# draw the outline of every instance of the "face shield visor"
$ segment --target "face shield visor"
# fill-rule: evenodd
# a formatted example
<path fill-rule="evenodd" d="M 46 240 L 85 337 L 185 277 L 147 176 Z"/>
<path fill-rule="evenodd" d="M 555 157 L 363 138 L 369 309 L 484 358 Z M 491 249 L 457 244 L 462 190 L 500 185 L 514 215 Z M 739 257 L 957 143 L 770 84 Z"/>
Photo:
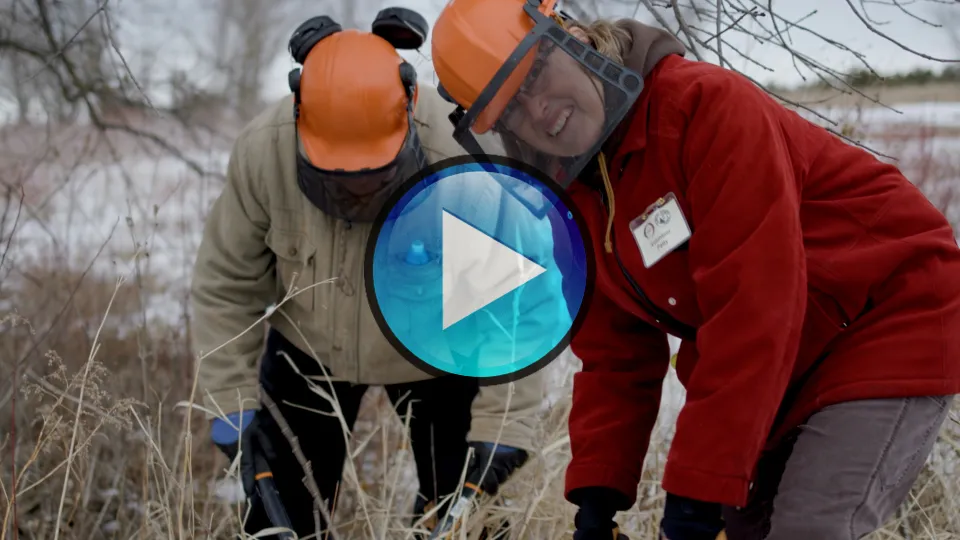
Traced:
<path fill-rule="evenodd" d="M 529 0 L 523 8 L 535 22 L 534 28 L 529 32 L 479 95 L 471 107 L 455 119 L 454 137 L 471 154 L 497 154 L 491 142 L 500 144 L 508 156 L 531 164 L 563 187 L 567 187 L 595 154 L 628 112 L 644 87 L 641 76 L 604 56 L 566 31 L 553 18 L 539 11 L 537 0 Z"/>
<path fill-rule="evenodd" d="M 408 108 L 408 130 L 400 150 L 392 161 L 380 167 L 350 171 L 340 169 L 330 170 L 318 168 L 307 159 L 298 136 L 297 166 L 298 183 L 302 192 L 317 208 L 332 217 L 358 223 L 374 221 L 377 214 L 396 189 L 427 165 L 426 158 L 422 148 L 414 122 L 411 104 Z"/>

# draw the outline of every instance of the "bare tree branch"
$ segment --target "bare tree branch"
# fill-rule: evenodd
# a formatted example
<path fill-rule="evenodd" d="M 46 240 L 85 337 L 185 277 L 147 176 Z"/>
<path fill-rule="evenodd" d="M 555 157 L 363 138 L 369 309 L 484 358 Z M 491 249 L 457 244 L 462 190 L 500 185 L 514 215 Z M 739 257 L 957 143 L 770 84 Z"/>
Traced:
<path fill-rule="evenodd" d="M 705 61 L 705 59 L 700 53 L 696 46 L 697 41 L 698 42 L 702 43 L 697 37 L 693 35 L 684 18 L 680 11 L 677 0 L 672 0 L 672 7 L 676 18 L 679 24 L 681 30 L 686 37 L 688 42 L 687 46 L 699 61 Z"/>
<path fill-rule="evenodd" d="M 2 270 L 6 261 L 7 256 L 19 223 L 25 197 L 25 192 L 22 184 L 19 186 L 20 190 L 20 195 L 18 200 L 17 213 L 11 230 L 6 239 L 6 244 L 2 256 L 0 256 L 0 270 Z M 6 219 L 6 211 L 3 217 L 3 224 L 5 229 Z M 0 280 L 0 287 L 2 287 L 4 281 Z"/>
<path fill-rule="evenodd" d="M 62 55 L 74 42 L 77 38 L 89 25 L 97 16 L 105 10 L 109 0 L 103 0 L 97 8 L 84 22 L 71 37 L 66 40 L 58 49 L 54 54 L 47 58 L 43 66 L 38 71 L 28 78 L 28 81 L 36 78 L 40 73 L 49 68 L 56 59 Z M 39 0 L 37 4 L 42 17 L 46 20 L 46 6 L 44 0 Z M 52 45 L 55 40 L 51 35 L 48 35 Z"/>
<path fill-rule="evenodd" d="M 850 8 L 858 18 L 870 31 L 903 49 L 925 59 L 941 62 L 950 62 L 948 63 L 960 62 L 960 59 L 944 59 L 935 57 L 915 50 L 897 40 L 878 30 L 859 12 L 853 4 L 852 0 L 845 0 Z"/>
<path fill-rule="evenodd" d="M 261 385 L 260 390 L 261 399 L 271 415 L 280 428 L 281 432 L 288 441 L 295 456 L 305 473 L 303 481 L 314 501 L 314 517 L 316 538 L 321 539 L 321 529 L 320 514 L 322 514 L 327 524 L 327 533 L 332 540 L 337 540 L 337 536 L 333 529 L 333 520 L 322 498 L 314 477 L 311 462 L 307 460 L 298 443 L 298 439 L 282 415 L 274 401 Z"/>

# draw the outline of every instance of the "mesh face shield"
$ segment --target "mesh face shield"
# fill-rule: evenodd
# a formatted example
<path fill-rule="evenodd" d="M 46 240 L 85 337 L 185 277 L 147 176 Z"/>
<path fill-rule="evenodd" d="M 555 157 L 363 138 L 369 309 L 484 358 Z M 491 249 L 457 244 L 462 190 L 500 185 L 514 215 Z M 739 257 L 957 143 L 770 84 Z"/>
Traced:
<path fill-rule="evenodd" d="M 644 87 L 641 76 L 604 56 L 565 30 L 551 17 L 539 12 L 537 0 L 530 0 L 523 9 L 536 23 L 480 94 L 470 109 L 451 116 L 455 126 L 454 137 L 471 154 L 495 153 L 485 141 L 495 140 L 512 157 L 533 165 L 563 187 L 568 186 L 627 114 Z"/>

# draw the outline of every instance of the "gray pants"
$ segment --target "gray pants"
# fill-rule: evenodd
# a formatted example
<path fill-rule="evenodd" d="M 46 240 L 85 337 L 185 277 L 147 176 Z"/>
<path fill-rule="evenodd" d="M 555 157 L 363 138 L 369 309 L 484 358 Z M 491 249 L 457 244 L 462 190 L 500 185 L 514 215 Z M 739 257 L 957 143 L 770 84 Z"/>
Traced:
<path fill-rule="evenodd" d="M 826 407 L 809 419 L 792 442 L 765 456 L 760 463 L 752 497 L 748 506 L 740 509 L 724 507 L 728 540 L 823 540 L 858 539 L 883 526 L 905 499 L 923 467 L 949 411 L 953 396 L 853 401 Z"/>

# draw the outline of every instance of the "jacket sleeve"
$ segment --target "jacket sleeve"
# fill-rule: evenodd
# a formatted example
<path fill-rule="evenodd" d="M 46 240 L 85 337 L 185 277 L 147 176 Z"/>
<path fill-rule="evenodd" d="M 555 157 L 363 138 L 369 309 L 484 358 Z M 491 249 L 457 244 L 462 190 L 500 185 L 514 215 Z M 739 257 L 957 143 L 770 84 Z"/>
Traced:
<path fill-rule="evenodd" d="M 565 497 L 572 502 L 571 493 L 582 487 L 608 487 L 624 494 L 629 507 L 634 503 L 644 460 L 659 410 L 663 382 L 669 366 L 669 343 L 666 335 L 621 308 L 599 290 L 595 290 L 589 303 L 583 324 L 573 338 L 572 351 L 582 362 L 582 370 L 574 375 L 572 404 L 568 423 L 572 458 L 566 470 Z"/>
<path fill-rule="evenodd" d="M 663 489 L 677 495 L 735 506 L 744 506 L 755 465 L 789 381 L 797 351 L 806 305 L 805 255 L 799 213 L 800 188 L 786 140 L 777 116 L 776 103 L 733 73 L 705 76 L 680 97 L 680 111 L 687 111 L 681 161 L 687 184 L 686 194 L 694 230 L 689 247 L 689 264 L 703 321 L 697 332 L 698 361 L 686 383 L 686 402 L 679 415 L 664 474 Z"/>
<path fill-rule="evenodd" d="M 524 449 L 532 453 L 536 451 L 537 427 L 542 417 L 544 401 L 546 397 L 547 372 L 542 369 L 511 383 L 481 386 L 471 408 L 471 427 L 466 440 L 473 442 L 496 442 L 501 445 Z"/>
<path fill-rule="evenodd" d="M 193 309 L 192 334 L 194 353 L 198 359 L 198 393 L 203 396 L 204 406 L 216 412 L 228 413 L 258 407 L 258 373 L 256 367 L 263 343 L 263 328 L 255 327 L 247 331 L 263 314 L 276 295 L 273 254 L 264 242 L 270 219 L 248 161 L 252 149 L 242 134 L 234 146 L 229 160 L 225 186 L 213 205 L 207 218 L 193 273 L 191 292 Z"/>

